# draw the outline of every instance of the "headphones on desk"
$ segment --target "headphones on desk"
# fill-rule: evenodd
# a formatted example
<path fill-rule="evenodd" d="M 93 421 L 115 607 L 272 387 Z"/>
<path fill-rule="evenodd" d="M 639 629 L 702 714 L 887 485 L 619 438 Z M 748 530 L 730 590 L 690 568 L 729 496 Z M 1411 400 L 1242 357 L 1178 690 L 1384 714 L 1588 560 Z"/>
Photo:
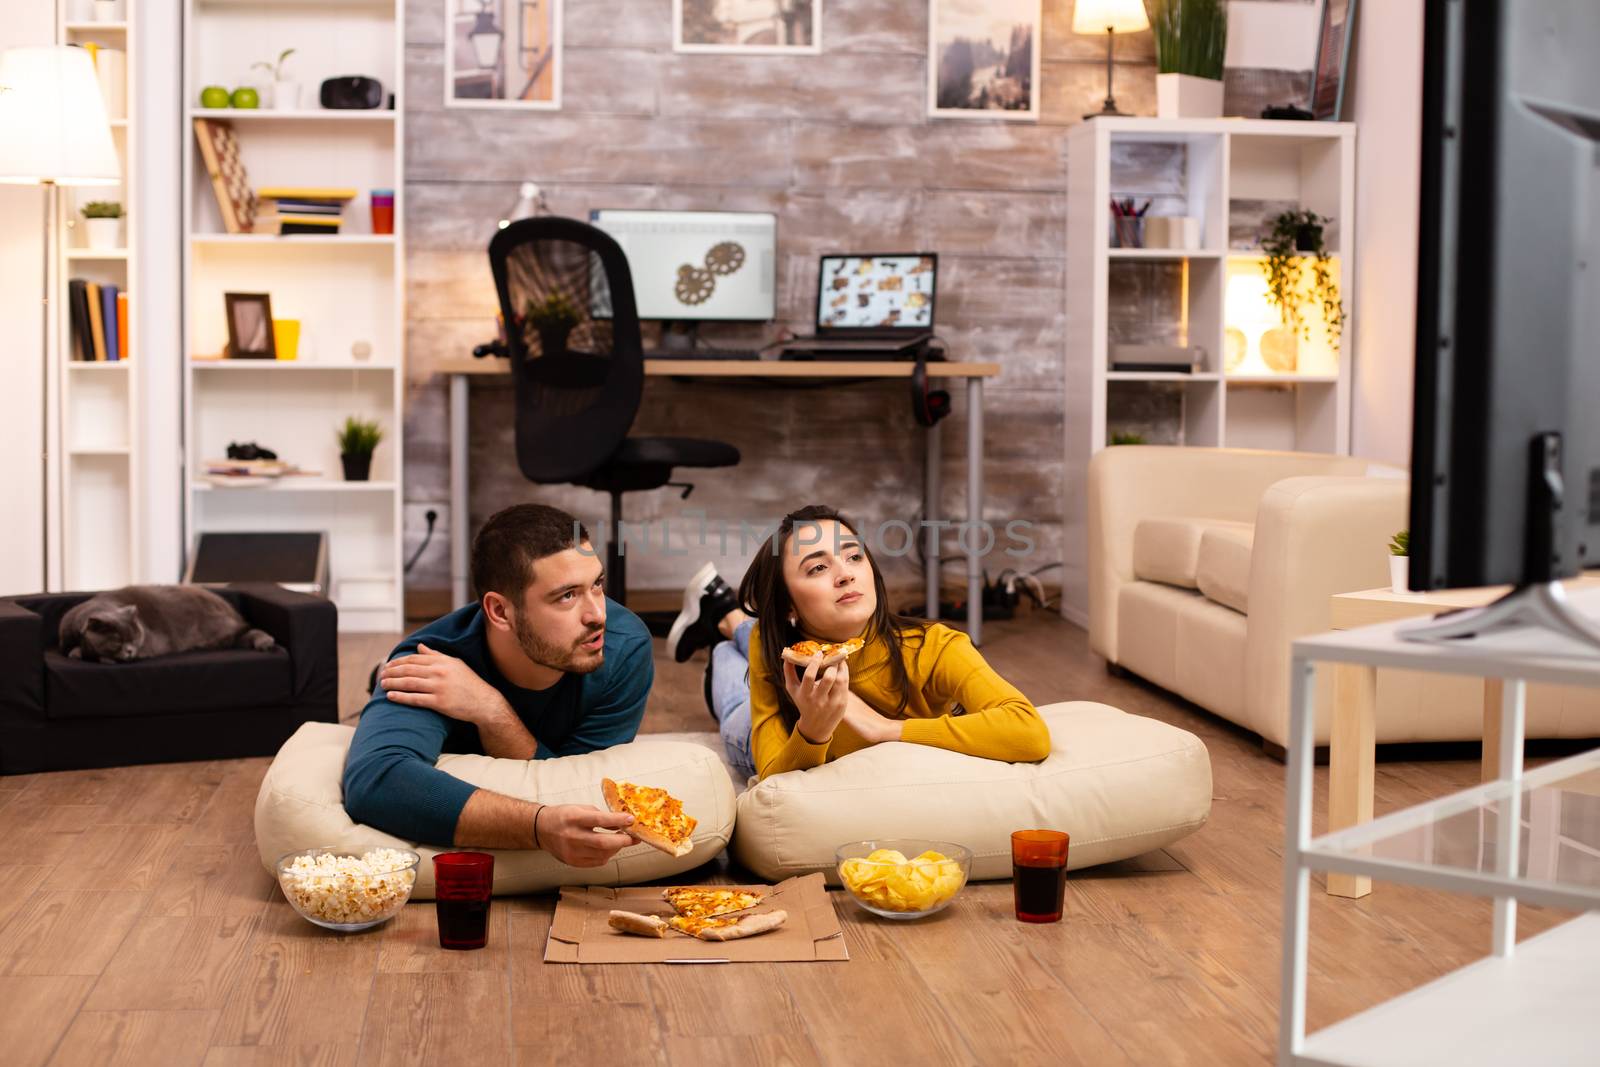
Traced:
<path fill-rule="evenodd" d="M 930 389 L 926 368 L 931 343 L 925 343 L 917 347 L 914 366 L 911 378 L 911 401 L 914 418 L 919 425 L 926 427 L 934 426 L 951 412 L 951 400 L 948 391 L 941 389 Z M 943 360 L 943 349 L 939 348 L 935 358 Z"/>

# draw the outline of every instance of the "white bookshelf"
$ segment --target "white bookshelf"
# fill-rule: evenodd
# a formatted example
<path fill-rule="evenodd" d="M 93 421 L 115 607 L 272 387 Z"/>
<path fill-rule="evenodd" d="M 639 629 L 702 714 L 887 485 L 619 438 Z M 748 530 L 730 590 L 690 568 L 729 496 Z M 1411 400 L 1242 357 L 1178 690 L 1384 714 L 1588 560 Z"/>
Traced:
<path fill-rule="evenodd" d="M 75 277 L 128 292 L 130 320 L 136 314 L 140 279 L 129 251 L 139 239 L 140 220 L 132 209 L 138 178 L 139 132 L 134 122 L 139 40 L 131 19 L 138 0 L 124 0 L 127 20 L 92 22 L 92 0 L 67 0 L 58 7 L 57 43 L 73 45 L 94 44 L 123 54 L 121 90 L 107 95 L 107 113 L 123 179 L 119 186 L 63 189 L 58 199 L 51 276 L 56 404 L 52 408 L 56 528 L 60 539 L 53 553 L 49 584 L 54 589 L 95 590 L 118 587 L 136 581 L 142 506 L 136 451 L 141 380 L 138 351 L 127 360 L 92 362 L 76 360 L 69 283 Z M 119 248 L 89 249 L 80 207 L 93 200 L 117 200 L 124 207 Z"/>
<path fill-rule="evenodd" d="M 1088 462 L 1118 432 L 1138 432 L 1146 443 L 1348 453 L 1354 329 L 1354 124 L 1231 119 L 1098 118 L 1075 127 L 1068 134 L 1066 278 L 1064 556 L 1063 616 L 1087 624 L 1085 508 Z M 1333 220 L 1325 236 L 1345 314 L 1341 340 L 1335 346 L 1315 305 L 1303 309 L 1312 336 L 1291 342 L 1293 368 L 1265 374 L 1240 371 L 1229 355 L 1244 339 L 1227 321 L 1229 280 L 1260 273 L 1259 235 L 1247 223 L 1253 209 L 1272 215 L 1288 207 L 1310 209 Z M 1199 244 L 1191 249 L 1114 247 L 1110 201 L 1126 197 L 1151 202 L 1149 217 L 1188 216 L 1199 222 Z M 1111 370 L 1112 346 L 1119 343 L 1194 346 L 1202 351 L 1195 373 Z M 1133 422 L 1119 422 L 1118 411 L 1146 412 Z M 1151 309 L 1148 318 L 1128 314 L 1130 307 Z"/>
<path fill-rule="evenodd" d="M 404 6 L 396 0 L 346 0 L 301 4 L 188 0 L 185 11 L 184 128 L 185 345 L 185 542 L 191 552 L 200 533 L 212 531 L 322 531 L 328 534 L 331 589 L 344 631 L 397 631 L 403 627 L 402 464 L 404 361 L 403 114 L 397 110 L 341 111 L 317 108 L 316 89 L 328 76 L 367 73 L 397 96 L 403 65 Z M 251 186 L 346 186 L 356 189 L 336 235 L 227 234 L 192 131 L 197 117 L 231 123 Z M 297 360 L 217 360 L 227 339 L 224 296 L 228 292 L 270 293 L 274 318 L 301 321 Z M 256 486 L 214 485 L 203 476 L 204 461 L 224 458 L 229 442 L 255 442 L 313 474 Z M 385 429 L 367 482 L 344 482 L 335 432 L 348 415 L 377 419 Z M 249 66 L 293 47 L 287 68 L 302 87 L 298 110 L 273 111 L 270 84 Z M 205 85 L 258 87 L 262 109 L 201 108 L 197 103 Z M 371 233 L 369 191 L 394 190 L 394 235 Z M 352 354 L 360 342 L 371 348 L 365 360 Z"/>

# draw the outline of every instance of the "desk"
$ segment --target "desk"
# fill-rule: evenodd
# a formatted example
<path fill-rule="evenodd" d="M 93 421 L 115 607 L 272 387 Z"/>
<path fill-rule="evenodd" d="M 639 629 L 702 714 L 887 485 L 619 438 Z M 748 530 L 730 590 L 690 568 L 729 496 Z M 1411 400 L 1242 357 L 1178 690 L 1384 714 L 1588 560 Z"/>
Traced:
<path fill-rule="evenodd" d="M 450 532 L 452 603 L 459 605 L 468 600 L 468 388 L 471 377 L 509 378 L 511 368 L 505 359 L 464 357 L 441 361 L 437 370 L 450 378 Z M 671 359 L 644 359 L 645 376 L 737 381 L 758 379 L 776 385 L 784 381 L 910 379 L 915 364 L 908 361 L 750 361 Z M 967 523 L 982 521 L 983 381 L 1000 373 L 998 363 L 927 362 L 926 373 L 932 379 L 965 379 L 967 399 Z M 926 429 L 923 517 L 936 522 L 940 492 L 940 425 Z M 940 548 L 937 528 L 926 529 L 925 610 L 929 619 L 939 618 Z M 966 572 L 967 630 L 974 644 L 981 644 L 981 559 L 969 551 Z"/>
<path fill-rule="evenodd" d="M 1364 663 L 1340 663 L 1335 666 L 1333 725 L 1330 733 L 1328 829 L 1330 833 L 1372 821 L 1375 768 L 1375 723 L 1377 692 L 1377 666 Z M 1511 591 L 1508 586 L 1397 593 L 1385 588 L 1333 595 L 1330 607 L 1330 631 L 1342 631 L 1434 614 L 1451 609 L 1482 607 Z M 1497 779 L 1502 761 L 1502 731 L 1503 679 L 1487 676 L 1484 683 L 1481 779 L 1486 782 Z M 1359 898 L 1372 892 L 1370 876 L 1329 871 L 1326 894 Z M 1569 594 L 1600 588 L 1600 576 L 1585 576 L 1562 583 Z"/>

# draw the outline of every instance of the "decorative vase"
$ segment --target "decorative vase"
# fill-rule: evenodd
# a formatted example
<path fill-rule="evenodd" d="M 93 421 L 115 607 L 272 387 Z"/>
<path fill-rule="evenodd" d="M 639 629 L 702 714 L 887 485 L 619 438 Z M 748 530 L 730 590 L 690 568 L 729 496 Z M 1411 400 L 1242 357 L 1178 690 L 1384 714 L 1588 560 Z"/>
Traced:
<path fill-rule="evenodd" d="M 117 249 L 120 245 L 121 218 L 95 217 L 85 219 L 87 245 L 90 249 L 102 251 Z"/>
<path fill-rule="evenodd" d="M 1222 116 L 1223 104 L 1223 81 L 1175 73 L 1159 73 L 1157 77 L 1157 113 L 1159 118 L 1218 118 Z"/>
<path fill-rule="evenodd" d="M 1409 558 L 1405 556 L 1395 556 L 1391 554 L 1389 560 L 1391 583 L 1391 592 L 1398 594 L 1409 593 Z"/>
<path fill-rule="evenodd" d="M 120 0 L 94 0 L 94 21 L 102 23 L 119 21 Z"/>
<path fill-rule="evenodd" d="M 273 109 L 281 111 L 291 111 L 298 110 L 301 90 L 301 84 L 295 81 L 276 81 L 274 85 L 273 100 Z"/>
<path fill-rule="evenodd" d="M 345 481 L 362 482 L 369 480 L 372 457 L 371 453 L 357 454 L 343 453 L 341 457 Z"/>

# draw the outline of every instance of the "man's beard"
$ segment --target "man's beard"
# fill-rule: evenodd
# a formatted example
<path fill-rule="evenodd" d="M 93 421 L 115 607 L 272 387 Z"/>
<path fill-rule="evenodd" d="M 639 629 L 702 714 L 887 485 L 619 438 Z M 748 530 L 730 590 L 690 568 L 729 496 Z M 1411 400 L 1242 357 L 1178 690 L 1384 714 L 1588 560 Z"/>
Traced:
<path fill-rule="evenodd" d="M 514 633 L 523 654 L 535 664 L 568 673 L 590 673 L 598 669 L 603 663 L 603 642 L 601 652 L 595 653 L 580 652 L 577 645 L 563 647 L 545 640 L 532 629 L 523 613 L 517 612 L 513 620 Z M 592 640 L 595 635 L 602 632 L 603 628 L 590 631 L 577 643 Z"/>

